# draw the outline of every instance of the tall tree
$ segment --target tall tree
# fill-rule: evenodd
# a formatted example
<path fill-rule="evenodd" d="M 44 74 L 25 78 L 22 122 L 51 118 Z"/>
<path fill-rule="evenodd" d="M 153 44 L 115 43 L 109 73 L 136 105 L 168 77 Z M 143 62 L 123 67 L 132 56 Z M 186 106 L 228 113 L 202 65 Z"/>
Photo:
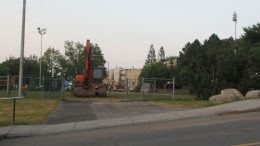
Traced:
<path fill-rule="evenodd" d="M 61 61 L 65 60 L 63 58 L 63 57 L 59 51 L 55 49 L 50 47 L 51 48 L 49 48 L 45 51 L 43 56 L 42 59 L 43 64 L 44 68 L 43 70 L 44 74 L 44 76 L 51 77 L 61 77 L 63 72 L 63 67 L 62 69 Z"/>
<path fill-rule="evenodd" d="M 30 56 L 25 58 L 24 61 L 24 76 L 31 77 L 38 77 L 39 75 L 39 58 L 35 55 L 30 55 Z"/>
<path fill-rule="evenodd" d="M 74 75 L 79 73 L 83 72 L 84 66 L 84 48 L 85 46 L 79 42 L 76 42 L 76 43 L 72 41 L 66 41 L 64 45 L 65 51 L 66 65 L 63 67 L 66 68 L 65 73 L 65 78 L 69 78 L 72 79 Z"/>
<path fill-rule="evenodd" d="M 159 50 L 158 55 L 158 59 L 156 59 L 160 62 L 166 61 L 165 60 L 165 53 L 164 48 L 162 45 L 161 48 Z"/>
<path fill-rule="evenodd" d="M 156 57 L 155 50 L 153 45 L 151 45 L 149 50 L 145 64 L 145 65 L 149 65 L 148 66 L 156 62 Z"/>
<path fill-rule="evenodd" d="M 7 61 L 2 62 L 1 65 L 4 69 L 3 72 L 3 74 L 1 75 L 5 76 L 8 74 L 11 75 L 19 75 L 19 58 L 16 58 L 11 56 L 7 59 L 5 60 Z M 5 74 L 6 72 L 7 74 Z"/>
<path fill-rule="evenodd" d="M 93 45 L 91 44 L 92 51 L 91 53 L 93 60 L 93 66 L 96 67 L 105 67 L 106 61 L 104 58 L 104 53 L 103 55 L 102 51 L 98 45 L 98 44 Z"/>
<path fill-rule="evenodd" d="M 242 37 L 245 41 L 253 45 L 254 44 L 258 43 L 259 41 L 260 43 L 260 23 L 256 23 L 258 24 L 251 26 L 253 27 L 248 27 L 243 29 L 245 32 Z"/>
<path fill-rule="evenodd" d="M 10 57 L 0 64 L 0 74 L 1 76 L 5 76 L 9 74 L 10 75 L 15 76 L 19 75 L 19 59 L 20 58 Z M 24 76 L 29 77 L 27 76 L 32 77 L 32 76 L 34 77 L 39 75 L 39 64 L 38 57 L 34 55 L 30 55 L 29 57 L 25 57 L 24 62 Z"/>
<path fill-rule="evenodd" d="M 77 74 L 82 73 L 84 69 L 85 57 L 85 45 L 84 45 L 79 42 L 75 43 L 72 41 L 66 41 L 64 46 L 65 48 L 65 56 L 66 60 L 65 73 L 65 78 L 72 80 L 74 75 Z M 106 61 L 102 52 L 101 48 L 96 43 L 95 45 L 91 44 L 91 51 L 92 67 L 103 67 L 105 71 L 105 67 Z"/>

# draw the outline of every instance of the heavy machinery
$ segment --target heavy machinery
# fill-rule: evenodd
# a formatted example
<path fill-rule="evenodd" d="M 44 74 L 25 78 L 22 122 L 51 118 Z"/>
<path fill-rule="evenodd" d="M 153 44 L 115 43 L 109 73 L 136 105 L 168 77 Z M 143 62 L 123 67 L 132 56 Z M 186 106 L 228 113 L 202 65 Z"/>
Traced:
<path fill-rule="evenodd" d="M 107 95 L 107 90 L 102 84 L 103 77 L 104 73 L 103 74 L 104 69 L 101 67 L 94 68 L 93 65 L 93 60 L 92 51 L 93 51 L 90 44 L 90 40 L 87 40 L 86 44 L 85 53 L 85 59 L 84 70 L 82 74 L 79 74 L 75 75 L 72 88 L 72 94 L 77 97 L 95 97 L 93 96 L 106 97 Z"/>

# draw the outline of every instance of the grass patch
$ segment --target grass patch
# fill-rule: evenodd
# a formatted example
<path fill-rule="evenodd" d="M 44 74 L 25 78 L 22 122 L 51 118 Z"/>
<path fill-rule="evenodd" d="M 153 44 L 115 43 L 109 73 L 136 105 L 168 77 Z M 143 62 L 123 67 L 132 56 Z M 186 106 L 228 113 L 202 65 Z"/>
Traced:
<path fill-rule="evenodd" d="M 24 124 L 22 125 L 35 124 L 39 124 L 45 121 L 49 113 L 58 105 L 59 101 L 60 100 L 50 99 L 38 99 L 27 98 L 23 99 L 20 99 L 16 100 L 16 124 L 19 125 Z M 0 100 L 0 126 L 4 126 L 11 125 L 12 123 L 12 111 L 13 105 L 12 100 Z"/>
<path fill-rule="evenodd" d="M 158 105 L 167 106 L 180 109 L 186 109 L 201 108 L 210 106 L 211 105 L 207 102 L 209 101 L 201 100 L 174 100 L 174 101 L 170 99 L 165 100 L 165 99 L 163 100 L 152 100 L 151 103 L 158 104 Z"/>
<path fill-rule="evenodd" d="M 191 95 L 180 95 L 176 94 L 174 99 L 167 97 L 155 98 L 151 99 L 151 101 L 150 102 L 154 104 L 158 104 L 163 106 L 167 106 L 175 108 L 184 109 L 201 108 L 210 106 L 209 102 L 206 100 L 195 100 L 193 96 Z"/>
<path fill-rule="evenodd" d="M 201 108 L 210 106 L 209 102 L 206 100 L 195 100 L 194 96 L 189 94 L 177 94 L 176 93 L 174 101 L 172 94 L 168 94 L 156 93 L 157 94 L 151 93 L 146 93 L 145 92 L 144 97 L 141 92 L 128 92 L 128 98 L 125 98 L 125 93 L 123 92 L 113 92 L 108 94 L 108 97 L 101 97 L 103 98 L 95 97 L 73 97 L 72 95 L 68 97 L 65 97 L 65 100 L 80 101 L 86 101 L 103 102 L 110 103 L 114 102 L 131 101 L 146 101 L 157 105 L 170 107 L 178 109 L 184 109 Z"/>
<path fill-rule="evenodd" d="M 194 96 L 189 94 L 176 94 L 173 101 L 173 97 L 172 94 L 165 94 L 155 93 L 157 94 L 151 93 L 145 93 L 143 97 L 142 93 L 129 92 L 127 100 L 132 100 L 145 101 L 162 106 L 172 107 L 175 108 L 182 109 L 201 108 L 210 106 L 209 102 L 206 100 L 195 100 Z M 123 93 L 112 93 L 108 96 L 114 98 L 119 98 L 124 99 L 125 94 Z"/>

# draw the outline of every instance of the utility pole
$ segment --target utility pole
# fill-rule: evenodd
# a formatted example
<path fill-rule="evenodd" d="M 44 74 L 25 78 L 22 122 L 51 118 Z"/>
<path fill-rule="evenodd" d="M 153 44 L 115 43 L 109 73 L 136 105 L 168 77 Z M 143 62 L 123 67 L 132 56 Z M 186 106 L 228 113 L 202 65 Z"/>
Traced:
<path fill-rule="evenodd" d="M 23 68 L 24 52 L 24 46 L 25 42 L 24 44 L 25 38 L 25 19 L 26 15 L 25 17 L 26 13 L 26 0 L 23 0 L 23 5 L 22 20 L 22 25 L 21 40 L 21 44 L 20 59 L 19 74 L 19 80 L 18 95 L 20 97 L 22 97 L 22 92 L 23 76 Z"/>
<path fill-rule="evenodd" d="M 236 35 L 237 23 L 237 15 L 236 11 L 234 12 L 233 13 L 233 20 L 235 24 L 235 48 L 234 52 L 236 55 L 237 49 Z"/>

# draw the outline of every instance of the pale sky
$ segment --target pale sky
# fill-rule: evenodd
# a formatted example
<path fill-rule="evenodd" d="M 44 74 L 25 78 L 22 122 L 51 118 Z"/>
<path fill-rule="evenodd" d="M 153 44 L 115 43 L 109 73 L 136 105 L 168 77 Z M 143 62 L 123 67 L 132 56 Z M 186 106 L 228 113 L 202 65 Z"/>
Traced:
<path fill-rule="evenodd" d="M 40 36 L 37 31 L 38 26 L 48 28 L 47 33 L 43 39 L 43 52 L 50 46 L 60 50 L 64 54 L 64 41 L 69 40 L 84 43 L 86 39 L 90 39 L 92 43 L 98 43 L 104 54 L 105 58 L 110 64 L 110 68 L 119 67 L 132 67 L 141 68 L 144 64 L 150 45 L 154 43 L 156 54 L 161 46 L 163 45 L 167 56 L 177 56 L 186 43 L 198 39 L 202 42 L 209 37 L 212 33 L 216 33 L 220 38 L 226 38 L 234 35 L 234 23 L 232 20 L 233 11 L 237 11 L 238 15 L 237 33 L 238 38 L 243 32 L 242 28 L 250 26 L 260 21 L 260 0 L 161 0 L 27 0 L 26 27 L 25 56 L 29 56 L 31 54 L 40 55 Z M 20 55 L 21 26 L 22 15 L 22 0 L 0 0 L 0 51 L 0 63 L 11 55 L 17 57 Z"/>

